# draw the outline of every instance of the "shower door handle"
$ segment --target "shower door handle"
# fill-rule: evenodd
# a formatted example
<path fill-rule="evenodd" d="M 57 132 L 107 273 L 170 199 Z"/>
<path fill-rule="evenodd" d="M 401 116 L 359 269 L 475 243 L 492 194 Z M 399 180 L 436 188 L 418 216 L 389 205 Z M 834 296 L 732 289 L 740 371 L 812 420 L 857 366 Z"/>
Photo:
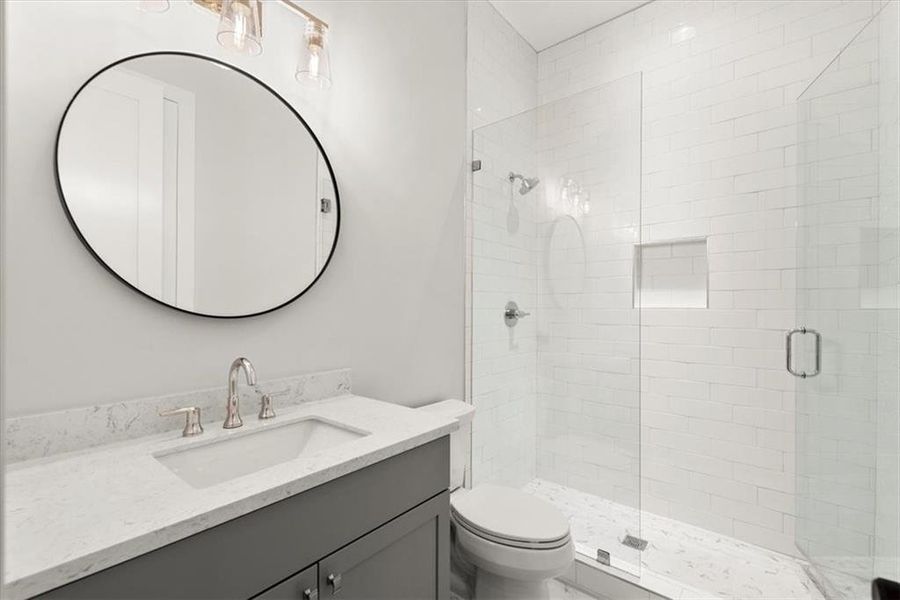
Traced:
<path fill-rule="evenodd" d="M 789 373 L 797 377 L 804 378 L 813 377 L 819 374 L 821 370 L 821 334 L 816 330 L 804 327 L 789 330 L 786 335 L 786 368 Z M 792 341 L 794 334 L 813 334 L 815 343 L 815 363 L 814 370 L 808 374 L 806 371 L 795 371 L 792 366 Z"/>

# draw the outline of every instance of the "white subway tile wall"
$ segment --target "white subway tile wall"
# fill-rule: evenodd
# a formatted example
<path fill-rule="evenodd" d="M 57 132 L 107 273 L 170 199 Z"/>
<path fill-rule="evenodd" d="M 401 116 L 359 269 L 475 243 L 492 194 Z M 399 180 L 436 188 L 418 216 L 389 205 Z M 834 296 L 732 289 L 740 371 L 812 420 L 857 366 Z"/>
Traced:
<path fill-rule="evenodd" d="M 509 172 L 534 173 L 536 165 L 534 146 L 536 127 L 534 114 L 526 113 L 474 131 L 474 152 L 482 161 L 482 170 L 475 175 L 473 190 L 473 355 L 472 384 L 477 412 L 473 428 L 474 474 L 476 483 L 486 481 L 519 487 L 534 478 L 536 459 L 536 376 L 536 332 L 535 319 L 537 264 L 535 257 L 536 227 L 534 196 L 521 196 L 509 179 Z M 531 314 L 509 328 L 504 319 L 505 305 L 510 301 L 516 302 L 520 309 Z"/>
<path fill-rule="evenodd" d="M 571 224 L 559 226 L 564 236 L 553 236 L 543 213 L 530 211 L 532 196 L 558 198 L 560 173 L 542 171 L 555 160 L 577 170 L 602 172 L 609 164 L 591 164 L 609 157 L 585 151 L 563 116 L 536 112 L 537 123 L 524 116 L 484 130 L 475 157 L 485 161 L 468 207 L 470 318 L 470 396 L 476 405 L 473 464 L 475 479 L 515 483 L 532 474 L 624 501 L 634 497 L 633 472 L 623 466 L 623 456 L 641 454 L 641 508 L 783 552 L 793 552 L 796 514 L 794 380 L 784 371 L 784 331 L 796 325 L 797 98 L 874 13 L 878 3 L 867 0 L 741 1 L 657 1 L 536 54 L 487 2 L 469 2 L 469 93 L 471 129 L 545 104 L 630 77 L 640 77 L 640 221 L 626 203 L 604 210 L 611 197 L 592 189 L 590 222 L 604 225 L 584 228 L 589 256 L 579 258 Z M 640 311 L 640 362 L 634 349 L 638 321 L 632 308 L 634 242 L 663 243 L 692 238 L 707 240 L 708 308 L 645 308 Z M 570 292 L 580 278 L 589 283 L 592 304 L 577 305 L 576 319 L 548 301 L 552 286 Z M 864 110 L 843 115 L 842 147 L 864 147 L 871 124 Z M 512 199 L 505 174 L 540 167 L 543 182 L 534 193 Z M 514 298 L 526 312 L 536 305 L 536 318 L 522 320 L 512 336 L 502 323 L 502 307 Z M 603 231 L 623 231 L 636 222 L 642 225 L 629 244 L 604 242 Z M 642 436 L 622 438 L 623 424 L 634 426 L 639 415 Z M 516 234 L 509 233 L 512 207 L 520 218 Z M 640 369 L 640 404 L 632 384 Z M 866 83 L 862 69 L 847 75 Z M 880 229 L 885 245 L 896 242 Z M 602 123 L 591 135 L 605 134 Z"/>
<path fill-rule="evenodd" d="M 699 240 L 692 239 L 661 243 L 639 245 L 635 247 L 633 275 L 634 279 L 633 306 L 648 308 L 708 308 L 708 269 L 707 242 L 704 238 Z"/>
<path fill-rule="evenodd" d="M 801 244 L 798 254 L 798 320 L 822 332 L 823 374 L 803 381 L 797 387 L 798 449 L 797 542 L 818 568 L 835 580 L 834 572 L 855 576 L 858 586 L 852 595 L 864 595 L 872 574 L 889 575 L 897 573 L 897 407 L 898 400 L 897 319 L 898 246 L 897 145 L 898 111 L 897 88 L 897 13 L 895 3 L 880 18 L 867 26 L 800 98 L 798 155 L 801 189 L 799 207 Z M 807 343 L 798 362 L 808 369 L 813 368 L 812 345 Z M 882 504 L 895 508 L 893 517 L 880 510 Z"/>
<path fill-rule="evenodd" d="M 709 309 L 651 308 L 642 310 L 641 336 L 642 508 L 785 552 L 794 552 L 795 436 L 794 381 L 783 369 L 783 332 L 794 325 L 797 97 L 875 12 L 870 1 L 656 1 L 632 12 L 539 53 L 539 103 L 549 102 L 637 72 L 643 72 L 642 163 L 642 243 L 697 237 L 708 239 Z M 610 270 L 610 281 L 623 275 Z"/>
<path fill-rule="evenodd" d="M 866 559 L 873 545 L 875 500 L 876 388 L 874 344 L 877 334 L 874 312 L 866 309 L 875 287 L 871 271 L 877 264 L 877 140 L 878 84 L 871 76 L 877 69 L 877 39 L 869 27 L 848 53 L 840 55 L 800 98 L 798 158 L 800 169 L 797 319 L 804 325 L 825 333 L 822 350 L 827 368 L 819 376 L 797 383 L 798 446 L 797 541 L 802 551 L 825 569 L 847 570 L 864 580 L 873 567 Z M 799 354 L 796 367 L 812 371 L 814 346 L 808 336 L 795 337 Z M 848 565 L 847 557 L 861 558 Z M 860 120 L 858 111 L 871 115 Z"/>
<path fill-rule="evenodd" d="M 538 203 L 538 320 L 537 369 L 538 376 L 537 477 L 636 508 L 640 500 L 640 312 L 632 303 L 635 245 L 639 242 L 641 161 L 641 75 L 632 75 L 543 105 L 537 109 L 539 170 L 542 181 Z M 630 512 L 635 517 L 617 522 L 615 536 L 639 531 L 638 513 Z"/>
<path fill-rule="evenodd" d="M 877 487 L 875 546 L 875 574 L 900 582 L 900 376 L 900 249 L 900 123 L 900 32 L 900 3 L 895 1 L 886 6 L 878 20 L 879 68 L 879 114 L 878 137 L 879 161 L 878 252 L 880 269 L 878 273 L 879 307 L 877 311 L 878 342 L 877 387 L 878 400 L 877 429 L 878 440 L 876 473 Z"/>
<path fill-rule="evenodd" d="M 504 326 L 503 313 L 506 302 L 514 299 L 524 311 L 532 312 L 536 297 L 535 224 L 533 210 L 529 204 L 513 203 L 508 171 L 527 172 L 534 167 L 533 142 L 536 126 L 527 117 L 520 123 L 513 120 L 475 135 L 474 130 L 534 107 L 537 101 L 537 53 L 486 0 L 468 1 L 468 110 L 470 138 L 479 140 L 475 154 L 482 160 L 482 170 L 473 176 L 467 201 L 467 344 L 467 393 L 477 410 L 473 427 L 472 476 L 475 483 L 489 481 L 521 486 L 535 476 L 535 421 L 535 319 L 523 319 L 514 330 Z"/>

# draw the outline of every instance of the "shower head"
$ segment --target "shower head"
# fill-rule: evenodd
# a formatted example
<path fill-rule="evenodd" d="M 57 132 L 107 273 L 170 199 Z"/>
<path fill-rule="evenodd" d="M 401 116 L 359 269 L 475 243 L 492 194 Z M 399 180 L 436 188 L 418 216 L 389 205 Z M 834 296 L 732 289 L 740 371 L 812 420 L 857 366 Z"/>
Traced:
<path fill-rule="evenodd" d="M 540 182 L 539 178 L 533 177 L 535 178 L 523 178 L 521 186 L 519 192 L 523 195 L 528 193 L 538 186 Z"/>
<path fill-rule="evenodd" d="M 528 193 L 538 186 L 540 182 L 539 178 L 533 177 L 534 178 L 529 178 L 517 173 L 510 172 L 508 181 L 513 182 L 517 179 L 521 181 L 519 190 L 520 195 L 524 195 Z"/>

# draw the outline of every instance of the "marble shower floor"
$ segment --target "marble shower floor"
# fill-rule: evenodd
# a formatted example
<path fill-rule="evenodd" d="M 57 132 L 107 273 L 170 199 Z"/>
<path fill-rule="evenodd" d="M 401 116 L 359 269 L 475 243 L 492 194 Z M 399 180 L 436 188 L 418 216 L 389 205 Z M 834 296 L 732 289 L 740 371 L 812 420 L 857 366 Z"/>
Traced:
<path fill-rule="evenodd" d="M 611 566 L 633 575 L 628 579 L 653 592 L 675 599 L 700 598 L 788 600 L 800 599 L 823 600 L 823 595 L 807 575 L 802 561 L 739 540 L 671 519 L 644 512 L 638 529 L 638 512 L 634 509 L 548 481 L 536 479 L 523 486 L 523 491 L 548 500 L 560 508 L 570 520 L 578 553 L 594 558 L 598 548 L 610 551 Z M 621 544 L 620 540 L 626 532 L 641 536 L 649 542 L 646 549 L 639 553 Z"/>

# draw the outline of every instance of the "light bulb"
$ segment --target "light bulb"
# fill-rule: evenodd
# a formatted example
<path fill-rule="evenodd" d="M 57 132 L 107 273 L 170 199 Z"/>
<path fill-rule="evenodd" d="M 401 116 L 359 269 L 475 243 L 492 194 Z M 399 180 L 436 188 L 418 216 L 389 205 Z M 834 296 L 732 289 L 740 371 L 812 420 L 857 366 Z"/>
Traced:
<path fill-rule="evenodd" d="M 591 206 L 590 193 L 585 190 L 580 196 L 580 209 L 583 215 L 589 214 L 591 210 Z"/>
<path fill-rule="evenodd" d="M 319 77 L 320 51 L 320 47 L 310 47 L 310 56 L 308 64 L 308 76 L 313 79 L 317 79 Z"/>
<path fill-rule="evenodd" d="M 323 23 L 308 20 L 295 76 L 296 80 L 305 85 L 321 89 L 327 89 L 331 84 L 331 73 L 330 60 L 327 45 L 327 28 Z"/>
<path fill-rule="evenodd" d="M 246 37 L 248 12 L 248 8 L 243 5 L 238 5 L 235 7 L 234 18 L 233 37 L 232 42 L 235 48 L 242 50 L 245 48 L 247 42 Z"/>

